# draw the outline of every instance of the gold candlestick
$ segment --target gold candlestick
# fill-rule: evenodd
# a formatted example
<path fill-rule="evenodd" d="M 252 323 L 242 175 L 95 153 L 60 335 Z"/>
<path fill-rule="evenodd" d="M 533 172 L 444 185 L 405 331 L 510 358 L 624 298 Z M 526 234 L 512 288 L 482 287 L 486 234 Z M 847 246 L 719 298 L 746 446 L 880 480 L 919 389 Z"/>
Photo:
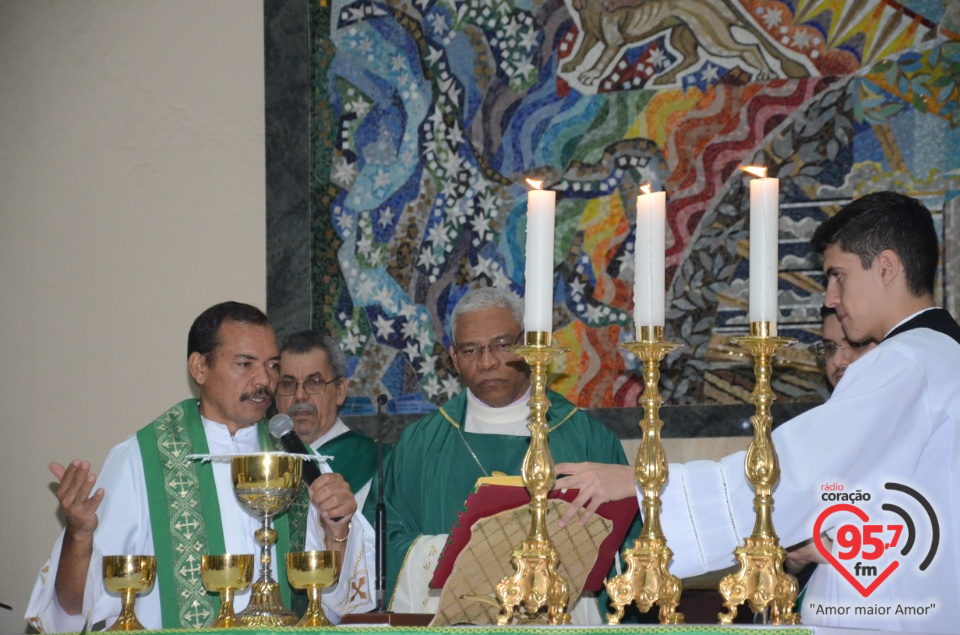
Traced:
<path fill-rule="evenodd" d="M 633 547 L 624 551 L 623 558 L 627 565 L 626 572 L 609 580 L 606 585 L 615 612 L 607 615 L 608 624 L 615 625 L 622 619 L 625 607 L 635 601 L 641 612 L 649 611 L 655 603 L 660 605 L 660 621 L 664 624 L 681 624 L 685 618 L 677 610 L 682 588 L 680 580 L 669 572 L 668 565 L 673 553 L 668 547 L 660 526 L 661 492 L 667 480 L 668 470 L 660 433 L 663 424 L 657 415 L 662 402 L 658 388 L 659 364 L 669 352 L 680 345 L 663 340 L 663 327 L 640 327 L 641 341 L 626 343 L 621 346 L 639 357 L 644 363 L 644 390 L 639 402 L 644 407 L 644 417 L 640 423 L 642 438 L 635 462 L 635 476 L 643 492 L 642 502 L 644 523 L 641 535 L 634 543 Z"/>
<path fill-rule="evenodd" d="M 754 501 L 756 520 L 752 535 L 734 553 L 741 566 L 737 572 L 724 577 L 719 586 L 727 612 L 719 614 L 720 624 L 731 624 L 736 615 L 738 605 L 748 601 L 754 613 L 761 613 L 770 605 L 770 620 L 775 625 L 799 624 L 799 615 L 792 613 L 798 593 L 798 583 L 794 577 L 784 572 L 783 567 L 786 551 L 781 547 L 773 526 L 772 513 L 774 502 L 772 491 L 780 477 L 779 461 L 771 436 L 772 418 L 769 407 L 776 397 L 770 387 L 772 360 L 778 349 L 793 343 L 795 339 L 772 336 L 770 322 L 750 322 L 750 336 L 733 340 L 736 344 L 747 350 L 754 357 L 756 382 L 752 397 L 757 410 L 751 420 L 754 430 L 754 436 L 746 454 L 745 467 L 747 477 L 757 492 Z"/>
<path fill-rule="evenodd" d="M 557 570 L 560 556 L 548 534 L 546 523 L 547 496 L 556 479 L 553 459 L 547 440 L 547 413 L 550 403 L 546 395 L 546 382 L 547 368 L 551 360 L 568 349 L 551 346 L 551 332 L 535 331 L 526 333 L 525 345 L 510 349 L 530 365 L 532 390 L 530 402 L 531 420 L 528 426 L 531 433 L 531 442 L 522 467 L 523 482 L 531 495 L 530 509 L 531 525 L 528 537 L 512 555 L 512 563 L 517 573 L 501 580 L 495 588 L 500 610 L 497 623 L 502 626 L 511 622 L 518 608 L 525 618 L 533 618 L 546 605 L 548 622 L 552 625 L 569 624 L 570 618 L 567 609 L 569 598 L 569 583 Z"/>

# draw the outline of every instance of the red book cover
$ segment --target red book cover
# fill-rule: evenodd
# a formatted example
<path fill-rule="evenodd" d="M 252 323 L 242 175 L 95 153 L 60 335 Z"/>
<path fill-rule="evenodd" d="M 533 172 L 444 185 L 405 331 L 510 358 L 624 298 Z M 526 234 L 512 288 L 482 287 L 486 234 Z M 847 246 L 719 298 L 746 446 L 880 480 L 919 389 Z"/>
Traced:
<path fill-rule="evenodd" d="M 511 509 L 528 505 L 530 501 L 530 494 L 523 485 L 520 477 L 493 477 L 479 480 L 474 490 L 469 496 L 451 531 L 430 583 L 430 588 L 441 589 L 452 571 L 455 561 L 470 539 L 473 524 L 483 518 Z M 584 591 L 596 591 L 602 588 L 605 578 L 639 508 L 636 496 L 623 499 L 604 503 L 597 510 L 597 514 L 613 522 L 613 530 L 601 544 L 597 559 L 586 580 Z M 571 489 L 564 492 L 555 489 L 548 494 L 548 499 L 561 499 L 571 503 L 576 497 L 579 490 Z"/>

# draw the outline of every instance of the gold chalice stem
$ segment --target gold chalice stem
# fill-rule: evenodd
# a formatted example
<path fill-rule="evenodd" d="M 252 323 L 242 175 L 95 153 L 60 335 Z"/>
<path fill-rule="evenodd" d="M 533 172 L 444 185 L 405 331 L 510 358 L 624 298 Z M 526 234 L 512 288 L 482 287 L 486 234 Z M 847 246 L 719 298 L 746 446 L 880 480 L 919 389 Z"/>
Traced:
<path fill-rule="evenodd" d="M 751 420 L 754 430 L 754 436 L 746 454 L 745 471 L 756 492 L 754 500 L 756 519 L 752 535 L 734 552 L 740 566 L 738 571 L 725 577 L 718 586 L 727 612 L 718 614 L 721 624 L 731 624 L 737 613 L 737 605 L 748 601 L 753 613 L 762 613 L 769 605 L 771 622 L 775 625 L 799 623 L 799 615 L 792 613 L 798 592 L 798 583 L 794 577 L 784 572 L 783 565 L 786 554 L 774 529 L 772 515 L 774 502 L 772 491 L 780 477 L 780 465 L 771 435 L 772 419 L 769 408 L 776 397 L 770 386 L 772 371 L 772 360 L 778 349 L 796 341 L 790 338 L 781 338 L 770 335 L 770 322 L 755 322 L 750 324 L 750 335 L 734 341 L 754 356 L 756 381 L 752 397 L 756 410 Z"/>
<path fill-rule="evenodd" d="M 261 568 L 259 582 L 273 583 L 271 565 L 272 560 L 271 551 L 271 546 L 277 541 L 277 532 L 269 526 L 271 518 L 267 513 L 262 516 L 262 525 L 260 529 L 255 532 L 255 539 L 261 547 L 261 554 L 260 558 Z"/>
<path fill-rule="evenodd" d="M 615 625 L 622 619 L 625 607 L 635 602 L 641 612 L 649 611 L 655 603 L 660 605 L 660 621 L 664 624 L 682 624 L 685 618 L 677 609 L 682 588 L 680 580 L 669 572 L 668 565 L 673 553 L 668 547 L 660 525 L 661 493 L 668 476 L 667 464 L 660 434 L 663 424 L 658 415 L 662 401 L 658 388 L 660 375 L 659 364 L 666 355 L 679 345 L 663 341 L 663 326 L 640 328 L 641 341 L 622 344 L 624 348 L 638 356 L 643 362 L 644 390 L 639 402 L 644 407 L 644 417 L 640 423 L 642 437 L 635 463 L 636 480 L 643 492 L 642 502 L 644 523 L 641 535 L 623 555 L 628 568 L 624 574 L 616 576 L 607 582 L 607 590 L 615 611 L 607 616 L 608 624 Z"/>
<path fill-rule="evenodd" d="M 531 496 L 530 509 L 531 527 L 527 538 L 511 557 L 516 573 L 499 581 L 495 589 L 500 609 L 498 625 L 507 625 L 513 620 L 515 611 L 519 608 L 524 617 L 533 617 L 546 605 L 548 622 L 552 625 L 569 623 L 570 617 L 566 610 L 569 600 L 569 583 L 558 571 L 559 555 L 549 535 L 546 524 L 547 496 L 556 479 L 553 460 L 547 440 L 547 425 L 546 414 L 550 404 L 546 394 L 547 367 L 552 359 L 567 349 L 550 346 L 551 333 L 547 332 L 527 332 L 524 346 L 517 347 L 512 350 L 527 362 L 531 369 L 531 420 L 528 426 L 531 433 L 531 442 L 522 466 L 523 481 Z"/>
<path fill-rule="evenodd" d="M 140 623 L 134 612 L 134 606 L 137 590 L 132 588 L 121 589 L 122 608 L 121 612 L 116 621 L 108 630 L 115 631 L 126 631 L 145 630 L 144 626 Z"/>
<path fill-rule="evenodd" d="M 309 602 L 308 607 L 303 617 L 297 625 L 300 627 L 323 627 L 330 626 L 331 623 L 322 610 L 321 598 L 322 594 L 322 586 L 318 585 L 312 585 L 307 588 Z"/>
<path fill-rule="evenodd" d="M 209 628 L 227 628 L 241 625 L 233 609 L 234 596 L 235 594 L 233 588 L 227 588 L 220 591 L 221 603 L 221 607 L 218 615 L 214 621 Z"/>

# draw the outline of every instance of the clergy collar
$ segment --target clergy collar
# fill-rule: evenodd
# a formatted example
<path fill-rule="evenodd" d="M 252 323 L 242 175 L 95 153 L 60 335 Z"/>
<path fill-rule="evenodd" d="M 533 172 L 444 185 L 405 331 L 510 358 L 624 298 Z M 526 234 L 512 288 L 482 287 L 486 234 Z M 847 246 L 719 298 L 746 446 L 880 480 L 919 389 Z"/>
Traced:
<path fill-rule="evenodd" d="M 473 417 L 485 424 L 495 426 L 513 424 L 519 421 L 526 421 L 530 413 L 528 402 L 530 398 L 532 388 L 528 387 L 527 391 L 517 400 L 510 405 L 498 408 L 489 406 L 478 399 L 468 388 L 467 393 L 467 404 L 466 413 L 468 417 Z"/>
<path fill-rule="evenodd" d="M 256 438 L 258 434 L 258 429 L 256 424 L 252 424 L 248 426 L 238 429 L 235 435 L 231 435 L 229 429 L 226 425 L 206 418 L 201 415 L 201 419 L 205 432 L 210 436 L 222 439 L 229 439 L 234 438 L 241 439 L 245 439 L 251 436 Z"/>
<path fill-rule="evenodd" d="M 349 429 L 342 421 L 339 416 L 333 426 L 323 435 L 309 444 L 312 449 L 317 450 L 324 444 L 349 431 Z"/>
<path fill-rule="evenodd" d="M 918 316 L 928 311 L 935 309 L 939 307 L 934 306 L 930 306 L 914 313 L 906 317 L 891 328 L 885 335 L 884 339 L 888 338 L 897 328 Z"/>

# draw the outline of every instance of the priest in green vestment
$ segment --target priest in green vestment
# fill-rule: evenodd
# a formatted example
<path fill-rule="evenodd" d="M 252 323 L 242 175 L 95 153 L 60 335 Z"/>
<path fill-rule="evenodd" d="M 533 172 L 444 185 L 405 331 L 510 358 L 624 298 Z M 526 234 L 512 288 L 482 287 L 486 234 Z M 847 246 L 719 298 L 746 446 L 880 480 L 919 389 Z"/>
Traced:
<path fill-rule="evenodd" d="M 258 553 L 255 533 L 262 521 L 242 509 L 235 498 L 230 461 L 199 462 L 192 456 L 244 454 L 281 450 L 268 431 L 264 416 L 274 397 L 280 357 L 273 329 L 262 311 L 245 303 L 225 302 L 206 309 L 194 322 L 188 337 L 188 367 L 201 395 L 180 402 L 111 450 L 98 477 L 92 473 L 90 462 L 75 460 L 64 466 L 54 462 L 49 468 L 60 482 L 56 493 L 66 525 L 38 576 L 26 612 L 27 621 L 40 632 L 76 632 L 104 620 L 109 626 L 121 612 L 121 597 L 105 590 L 101 562 L 105 555 L 155 555 L 157 566 L 154 588 L 136 598 L 136 615 L 147 630 L 207 627 L 220 609 L 219 596 L 206 591 L 201 579 L 201 559 L 204 554 Z M 358 505 L 345 480 L 321 463 L 321 474 L 286 513 L 277 516 L 272 524 L 278 535 L 270 566 L 284 603 L 290 607 L 292 592 L 286 576 L 284 552 L 325 549 L 343 552 L 343 567 L 337 584 L 324 590 L 321 601 L 328 617 L 337 622 L 343 614 L 373 609 L 373 531 L 362 517 L 353 518 Z M 250 589 L 235 593 L 234 608 L 240 612 L 250 600 Z"/>
<path fill-rule="evenodd" d="M 346 357 L 336 340 L 326 334 L 313 330 L 305 330 L 290 335 L 281 350 L 280 375 L 277 388 L 276 401 L 278 411 L 291 417 L 296 432 L 302 441 L 320 455 L 327 457 L 332 470 L 344 477 L 356 497 L 358 506 L 362 508 L 377 468 L 377 444 L 367 436 L 349 429 L 337 415 L 347 396 Z"/>
<path fill-rule="evenodd" d="M 406 428 L 384 465 L 384 487 L 387 515 L 387 589 L 389 609 L 395 612 L 436 613 L 440 592 L 427 588 L 448 534 L 478 478 L 497 474 L 520 475 L 522 462 L 529 446 L 529 367 L 507 349 L 521 341 L 523 313 L 522 302 L 507 291 L 491 288 L 471 290 L 458 303 L 451 316 L 452 344 L 448 350 L 466 388 L 441 408 Z M 588 462 L 627 465 L 620 440 L 604 426 L 558 394 L 548 390 L 548 443 L 557 464 Z M 600 623 L 607 606 L 598 607 L 593 597 L 584 596 L 570 612 L 575 623 Z M 363 508 L 368 519 L 374 518 L 376 491 Z M 630 544 L 640 531 L 639 515 L 625 543 Z"/>

